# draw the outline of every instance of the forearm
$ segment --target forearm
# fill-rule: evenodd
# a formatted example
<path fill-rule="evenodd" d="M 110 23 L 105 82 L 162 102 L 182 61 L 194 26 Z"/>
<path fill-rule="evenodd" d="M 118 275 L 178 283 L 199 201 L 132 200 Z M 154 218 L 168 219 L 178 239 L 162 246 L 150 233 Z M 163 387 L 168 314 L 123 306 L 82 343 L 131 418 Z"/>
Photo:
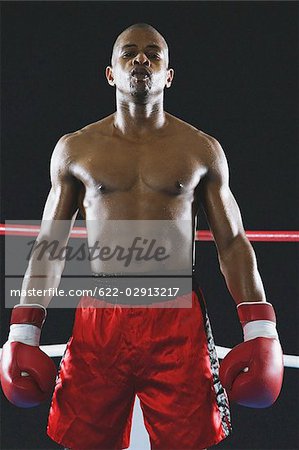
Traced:
<path fill-rule="evenodd" d="M 258 271 L 256 257 L 253 248 L 245 235 L 240 234 L 232 240 L 230 244 L 221 251 L 218 250 L 218 253 L 221 271 L 225 278 L 228 289 L 237 304 L 244 302 L 250 302 L 265 301 L 266 299 L 262 281 Z"/>
<path fill-rule="evenodd" d="M 23 280 L 22 287 L 22 294 L 20 300 L 20 304 L 40 304 L 46 308 L 52 300 L 53 293 L 60 283 L 62 273 L 64 269 L 64 261 L 47 262 L 45 261 L 41 263 L 35 260 L 31 260 Z"/>

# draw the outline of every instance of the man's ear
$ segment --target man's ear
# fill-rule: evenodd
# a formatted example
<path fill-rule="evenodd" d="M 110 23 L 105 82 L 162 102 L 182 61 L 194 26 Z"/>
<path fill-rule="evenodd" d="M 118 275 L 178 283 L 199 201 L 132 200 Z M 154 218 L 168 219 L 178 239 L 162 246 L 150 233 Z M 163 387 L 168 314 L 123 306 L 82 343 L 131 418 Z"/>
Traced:
<path fill-rule="evenodd" d="M 171 86 L 174 76 L 174 69 L 168 69 L 167 72 L 166 84 L 166 88 L 169 88 Z"/>
<path fill-rule="evenodd" d="M 111 66 L 107 66 L 105 72 L 107 80 L 109 84 L 109 85 L 114 86 L 115 86 L 113 72 L 113 70 Z"/>

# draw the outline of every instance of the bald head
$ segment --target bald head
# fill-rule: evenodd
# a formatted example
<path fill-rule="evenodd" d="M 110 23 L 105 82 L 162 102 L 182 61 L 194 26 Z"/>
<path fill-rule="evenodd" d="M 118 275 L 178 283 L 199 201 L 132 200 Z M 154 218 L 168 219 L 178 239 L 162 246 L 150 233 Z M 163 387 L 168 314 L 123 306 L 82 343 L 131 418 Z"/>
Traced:
<path fill-rule="evenodd" d="M 169 51 L 167 43 L 163 36 L 152 26 L 148 24 L 144 23 L 138 23 L 130 26 L 125 29 L 117 38 L 113 46 L 111 61 L 113 67 L 115 56 L 123 40 L 124 39 L 132 37 L 135 30 L 142 30 L 149 35 L 152 35 L 153 39 L 157 40 L 163 48 L 165 55 L 167 59 L 167 67 L 169 60 Z"/>

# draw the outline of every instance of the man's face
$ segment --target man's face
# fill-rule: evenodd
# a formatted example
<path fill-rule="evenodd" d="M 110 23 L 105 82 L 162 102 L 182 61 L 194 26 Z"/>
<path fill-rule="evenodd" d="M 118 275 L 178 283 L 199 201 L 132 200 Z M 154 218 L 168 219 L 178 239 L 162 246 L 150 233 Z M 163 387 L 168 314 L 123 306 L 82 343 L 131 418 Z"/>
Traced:
<path fill-rule="evenodd" d="M 123 32 L 118 39 L 115 46 L 112 58 L 112 67 L 107 67 L 106 74 L 109 84 L 114 85 L 123 94 L 127 94 L 141 100 L 146 100 L 150 96 L 154 96 L 162 93 L 165 87 L 170 87 L 173 77 L 173 70 L 168 68 L 168 50 L 164 40 L 158 33 L 148 29 L 138 28 Z"/>

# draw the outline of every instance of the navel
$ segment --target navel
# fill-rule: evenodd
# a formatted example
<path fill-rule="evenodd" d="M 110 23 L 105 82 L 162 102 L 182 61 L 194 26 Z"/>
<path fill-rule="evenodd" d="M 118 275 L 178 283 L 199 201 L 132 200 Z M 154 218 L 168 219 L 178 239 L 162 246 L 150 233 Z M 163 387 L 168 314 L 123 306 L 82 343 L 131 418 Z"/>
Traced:
<path fill-rule="evenodd" d="M 175 184 L 175 186 L 178 190 L 182 190 L 184 186 L 181 182 L 177 181 Z"/>
<path fill-rule="evenodd" d="M 97 191 L 101 193 L 105 193 L 106 189 L 106 188 L 102 183 L 97 186 Z"/>

